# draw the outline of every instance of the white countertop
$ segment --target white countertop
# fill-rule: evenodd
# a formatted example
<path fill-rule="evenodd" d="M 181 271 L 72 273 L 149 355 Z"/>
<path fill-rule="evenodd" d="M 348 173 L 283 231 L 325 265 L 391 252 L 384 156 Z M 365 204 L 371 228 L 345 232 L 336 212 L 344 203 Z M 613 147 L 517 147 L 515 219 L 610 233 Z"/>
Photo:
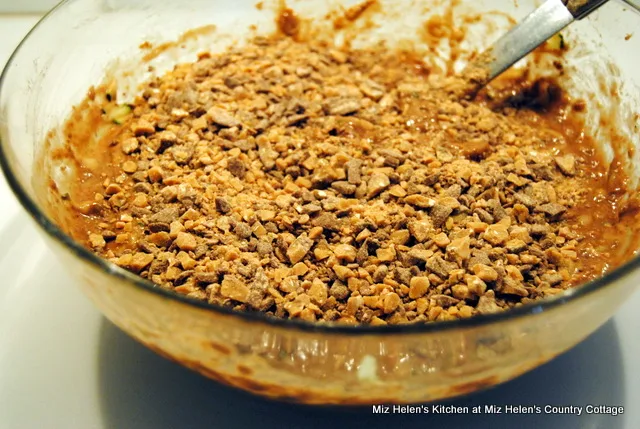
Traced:
<path fill-rule="evenodd" d="M 635 294 L 610 322 L 579 346 L 548 364 L 493 390 L 471 396 L 455 403 L 465 405 L 622 405 L 626 413 L 617 417 L 590 415 L 401 415 L 387 416 L 373 415 L 369 408 L 349 412 L 274 404 L 219 385 L 163 359 L 131 340 L 103 318 L 73 285 L 42 241 L 34 224 L 20 208 L 7 187 L 4 178 L 0 178 L 0 265 L 0 429 L 83 429 L 244 428 L 260 426 L 264 428 L 385 427 L 396 426 L 461 428 L 465 427 L 572 428 L 635 429 L 640 427 L 640 321 L 640 294 Z M 22 37 L 36 21 L 38 17 L 0 15 L 0 65 L 4 63 Z"/>

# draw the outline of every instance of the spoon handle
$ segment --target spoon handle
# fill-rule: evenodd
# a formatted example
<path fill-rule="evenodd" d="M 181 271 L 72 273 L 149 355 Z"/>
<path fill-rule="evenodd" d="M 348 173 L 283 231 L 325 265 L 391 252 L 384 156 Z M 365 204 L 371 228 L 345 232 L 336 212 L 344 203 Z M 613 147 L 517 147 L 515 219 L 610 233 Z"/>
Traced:
<path fill-rule="evenodd" d="M 609 0 L 548 0 L 504 35 L 490 48 L 478 57 L 476 61 L 470 64 L 463 73 L 471 86 L 470 94 L 475 94 L 483 87 L 514 64 L 574 21 L 585 17 Z M 624 0 L 630 2 L 640 2 L 640 0 Z"/>
<path fill-rule="evenodd" d="M 490 48 L 492 59 L 488 65 L 489 69 L 489 81 L 492 80 L 547 40 L 574 21 L 574 17 L 561 0 L 547 0 L 546 2 L 503 36 Z"/>

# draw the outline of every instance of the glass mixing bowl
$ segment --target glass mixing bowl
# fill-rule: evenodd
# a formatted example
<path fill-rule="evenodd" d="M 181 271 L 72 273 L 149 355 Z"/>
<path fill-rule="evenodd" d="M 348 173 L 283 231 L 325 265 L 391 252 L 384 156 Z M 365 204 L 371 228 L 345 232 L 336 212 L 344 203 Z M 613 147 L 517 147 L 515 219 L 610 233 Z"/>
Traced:
<path fill-rule="evenodd" d="M 146 0 L 66 0 L 31 30 L 5 68 L 0 87 L 0 131 L 2 168 L 15 194 L 45 235 L 59 259 L 105 316 L 148 348 L 215 380 L 268 397 L 311 404 L 355 404 L 428 402 L 472 392 L 507 381 L 547 361 L 577 344 L 609 319 L 637 286 L 640 261 L 629 249 L 629 263 L 592 282 L 549 299 L 506 312 L 463 320 L 421 325 L 375 327 L 314 325 L 302 322 L 269 319 L 258 314 L 240 314 L 170 293 L 94 255 L 59 229 L 47 201 L 49 193 L 47 165 L 38 158 L 48 133 L 59 145 L 64 139 L 59 131 L 72 106 L 82 100 L 90 86 L 101 82 L 107 72 L 118 78 L 121 97 L 130 96 L 135 84 L 149 75 L 149 64 L 158 74 L 179 61 L 193 60 L 199 50 L 218 50 L 256 33 L 272 32 L 279 2 L 255 5 L 255 0 L 194 0 L 172 1 Z M 635 190 L 640 176 L 638 115 L 640 99 L 639 57 L 628 52 L 640 52 L 640 36 L 627 37 L 640 27 L 640 18 L 621 3 L 611 1 L 589 19 L 573 25 L 564 35 L 573 47 L 567 54 L 563 84 L 572 95 L 586 99 L 589 106 L 587 122 L 610 162 L 615 149 L 599 118 L 605 115 L 629 147 L 621 161 L 630 174 L 629 189 Z M 506 14 L 518 20 L 534 8 L 536 0 L 470 0 L 461 2 L 381 0 L 376 12 L 367 17 L 379 25 L 352 24 L 358 43 L 370 43 L 382 37 L 392 43 L 408 38 L 419 45 L 418 31 L 427 16 L 455 7 L 456 16 L 471 8 L 482 15 L 482 20 L 468 26 L 466 43 L 470 49 L 486 47 L 511 24 Z M 326 12 L 358 3 L 353 1 L 308 0 L 288 3 L 295 12 L 320 26 L 330 27 Z M 214 24 L 217 30 L 181 39 L 142 67 L 140 43 L 177 40 L 186 30 Z M 448 55 L 445 42 L 441 55 Z"/>

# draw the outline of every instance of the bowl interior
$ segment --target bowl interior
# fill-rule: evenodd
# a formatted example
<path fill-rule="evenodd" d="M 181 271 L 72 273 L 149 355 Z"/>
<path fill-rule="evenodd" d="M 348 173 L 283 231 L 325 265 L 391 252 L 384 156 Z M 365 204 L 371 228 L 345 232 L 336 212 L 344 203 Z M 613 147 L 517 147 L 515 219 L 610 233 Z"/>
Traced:
<path fill-rule="evenodd" d="M 0 103 L 0 134 L 12 175 L 28 197 L 56 224 L 65 224 L 65 215 L 56 203 L 74 178 L 74 164 L 49 156 L 65 144 L 62 126 L 73 106 L 84 98 L 88 88 L 99 83 L 117 82 L 120 100 L 132 99 L 142 81 L 170 70 L 175 64 L 195 60 L 200 52 L 217 52 L 232 46 L 239 46 L 256 35 L 273 33 L 276 29 L 276 18 L 285 5 L 279 1 L 257 3 L 253 0 L 224 1 L 190 0 L 179 4 L 173 1 L 69 0 L 47 17 L 22 46 L 5 73 Z M 635 195 L 640 178 L 638 114 L 640 110 L 640 76 L 634 72 L 640 65 L 640 58 L 627 53 L 640 48 L 640 38 L 629 37 L 640 18 L 621 3 L 611 2 L 590 18 L 574 24 L 563 33 L 569 45 L 563 73 L 559 73 L 550 63 L 554 58 L 539 58 L 536 64 L 519 64 L 531 68 L 533 75 L 554 75 L 572 97 L 585 99 L 590 107 L 586 113 L 585 122 L 608 163 L 622 164 L 628 178 L 625 196 L 631 198 Z M 286 2 L 307 27 L 338 42 L 348 40 L 358 47 L 383 41 L 390 46 L 437 49 L 443 63 L 452 55 L 447 33 L 436 43 L 425 39 L 425 21 L 438 15 L 453 28 L 465 28 L 455 68 L 461 70 L 470 56 L 488 46 L 516 21 L 535 9 L 536 1 L 505 2 L 500 0 L 458 1 L 431 0 L 426 2 L 379 0 L 365 3 L 371 5 L 361 18 L 340 31 L 335 29 L 335 21 L 346 9 L 364 2 L 312 0 Z M 635 250 L 635 240 L 620 249 L 630 256 Z M 140 48 L 144 42 L 150 42 L 155 49 Z"/>

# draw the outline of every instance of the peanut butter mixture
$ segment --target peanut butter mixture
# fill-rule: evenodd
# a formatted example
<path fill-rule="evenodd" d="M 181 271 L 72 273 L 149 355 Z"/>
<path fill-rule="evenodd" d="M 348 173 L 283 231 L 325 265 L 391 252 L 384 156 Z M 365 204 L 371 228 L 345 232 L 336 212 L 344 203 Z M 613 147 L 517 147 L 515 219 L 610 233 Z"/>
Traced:
<path fill-rule="evenodd" d="M 79 187 L 71 195 L 77 217 L 70 231 L 98 254 L 164 288 L 195 299 L 243 311 L 262 312 L 280 318 L 376 325 L 450 320 L 501 311 L 553 295 L 601 274 L 611 261 L 604 249 L 615 249 L 614 240 L 597 232 L 616 218 L 600 187 L 603 177 L 591 143 L 566 117 L 571 110 L 558 88 L 548 82 L 506 82 L 503 89 L 471 102 L 456 95 L 464 82 L 431 73 L 413 56 L 381 47 L 358 50 L 276 37 L 255 39 L 250 45 L 216 55 L 202 55 L 197 63 L 180 65 L 167 75 L 148 82 L 133 106 L 118 105 L 113 93 L 92 92 L 85 106 L 102 106 L 99 121 L 116 123 L 92 156 L 100 161 L 80 166 Z M 70 138 L 81 128 L 72 122 L 67 126 Z"/>

